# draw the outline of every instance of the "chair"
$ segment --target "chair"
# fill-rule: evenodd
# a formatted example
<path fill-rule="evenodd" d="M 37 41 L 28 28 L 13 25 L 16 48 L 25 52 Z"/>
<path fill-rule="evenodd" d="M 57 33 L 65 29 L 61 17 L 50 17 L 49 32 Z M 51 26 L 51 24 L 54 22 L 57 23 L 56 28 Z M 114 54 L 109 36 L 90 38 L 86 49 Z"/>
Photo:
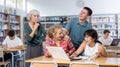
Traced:
<path fill-rule="evenodd" d="M 97 63 L 93 62 L 71 62 L 69 67 L 99 67 L 99 65 Z"/>
<path fill-rule="evenodd" d="M 33 61 L 32 60 L 31 65 L 30 67 L 58 67 L 57 63 L 53 61 Z"/>
<path fill-rule="evenodd" d="M 5 67 L 10 63 L 8 61 L 4 61 L 4 58 L 3 54 L 4 56 L 3 49 L 4 48 L 0 48 L 0 59 L 1 57 L 2 61 L 0 61 L 0 66 L 3 65 L 5 66 L 3 67 Z"/>

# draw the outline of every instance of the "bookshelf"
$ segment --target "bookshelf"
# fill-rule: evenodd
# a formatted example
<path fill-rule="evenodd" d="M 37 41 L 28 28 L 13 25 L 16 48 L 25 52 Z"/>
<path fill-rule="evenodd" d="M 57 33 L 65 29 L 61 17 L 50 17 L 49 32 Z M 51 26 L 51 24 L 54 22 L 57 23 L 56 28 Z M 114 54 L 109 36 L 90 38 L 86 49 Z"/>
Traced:
<path fill-rule="evenodd" d="M 14 30 L 16 34 L 16 36 L 20 37 L 20 16 L 16 15 L 10 15 L 10 22 L 9 27 L 10 25 L 9 29 Z"/>
<path fill-rule="evenodd" d="M 120 38 L 120 14 L 117 15 L 118 27 L 118 38 Z"/>
<path fill-rule="evenodd" d="M 10 30 L 14 30 L 16 35 L 16 36 L 20 37 L 21 30 L 20 29 L 20 16 L 11 14 L 4 13 L 0 12 L 0 45 L 1 45 L 6 36 L 8 31 Z"/>
<path fill-rule="evenodd" d="M 91 16 L 90 20 L 94 29 L 97 31 L 99 36 L 102 36 L 103 35 L 103 31 L 106 29 L 110 30 L 111 34 L 110 32 L 110 36 L 114 38 L 118 38 L 118 24 L 116 18 L 117 20 L 117 14 L 97 14 L 99 15 L 95 15 Z"/>
<path fill-rule="evenodd" d="M 43 16 L 45 17 L 40 17 L 40 21 L 41 23 L 45 28 L 46 31 L 50 26 L 57 24 L 61 25 L 62 27 L 66 27 L 65 26 L 67 23 L 68 18 L 70 18 L 70 16 Z"/>

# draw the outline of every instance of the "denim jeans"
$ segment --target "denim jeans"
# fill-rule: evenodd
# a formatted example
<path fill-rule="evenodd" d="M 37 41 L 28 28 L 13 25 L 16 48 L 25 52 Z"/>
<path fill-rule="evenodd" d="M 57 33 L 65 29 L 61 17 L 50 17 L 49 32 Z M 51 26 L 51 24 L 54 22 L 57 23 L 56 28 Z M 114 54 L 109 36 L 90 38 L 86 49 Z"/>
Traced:
<path fill-rule="evenodd" d="M 19 60 L 20 56 L 21 55 L 18 55 L 14 56 L 14 67 L 17 61 L 18 58 Z"/>

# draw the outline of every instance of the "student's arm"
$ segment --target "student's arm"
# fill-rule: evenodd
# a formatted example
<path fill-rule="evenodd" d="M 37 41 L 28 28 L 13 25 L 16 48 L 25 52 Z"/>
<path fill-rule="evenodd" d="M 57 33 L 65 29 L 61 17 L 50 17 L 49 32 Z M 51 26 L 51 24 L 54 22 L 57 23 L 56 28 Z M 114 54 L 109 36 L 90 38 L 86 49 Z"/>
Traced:
<path fill-rule="evenodd" d="M 25 48 L 24 45 L 19 46 L 13 47 L 16 49 L 20 49 L 20 50 Z"/>
<path fill-rule="evenodd" d="M 100 54 L 100 56 L 107 57 L 108 55 L 103 45 L 101 43 L 99 46 L 99 50 L 98 50 Z"/>
<path fill-rule="evenodd" d="M 83 42 L 79 47 L 71 56 L 72 57 L 76 57 L 77 56 L 84 50 L 87 43 L 84 41 Z"/>
<path fill-rule="evenodd" d="M 51 54 L 47 51 L 49 50 L 45 49 L 44 54 L 46 57 L 51 57 Z"/>
<path fill-rule="evenodd" d="M 51 55 L 48 51 L 46 47 L 44 53 L 44 55 L 47 57 L 51 57 Z M 47 39 L 46 42 L 45 46 L 48 47 L 46 46 L 51 46 L 49 41 Z"/>
<path fill-rule="evenodd" d="M 71 41 L 72 40 L 68 40 L 68 42 L 69 54 L 70 56 L 75 50 L 75 49 Z"/>

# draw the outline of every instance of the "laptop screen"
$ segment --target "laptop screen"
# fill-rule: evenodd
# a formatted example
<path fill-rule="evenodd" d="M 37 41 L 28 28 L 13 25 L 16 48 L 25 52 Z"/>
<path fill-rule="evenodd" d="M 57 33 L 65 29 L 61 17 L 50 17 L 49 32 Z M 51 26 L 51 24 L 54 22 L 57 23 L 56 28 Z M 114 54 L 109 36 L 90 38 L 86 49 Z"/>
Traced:
<path fill-rule="evenodd" d="M 111 42 L 111 46 L 118 46 L 118 45 L 120 41 L 120 39 L 113 39 L 112 44 Z"/>

